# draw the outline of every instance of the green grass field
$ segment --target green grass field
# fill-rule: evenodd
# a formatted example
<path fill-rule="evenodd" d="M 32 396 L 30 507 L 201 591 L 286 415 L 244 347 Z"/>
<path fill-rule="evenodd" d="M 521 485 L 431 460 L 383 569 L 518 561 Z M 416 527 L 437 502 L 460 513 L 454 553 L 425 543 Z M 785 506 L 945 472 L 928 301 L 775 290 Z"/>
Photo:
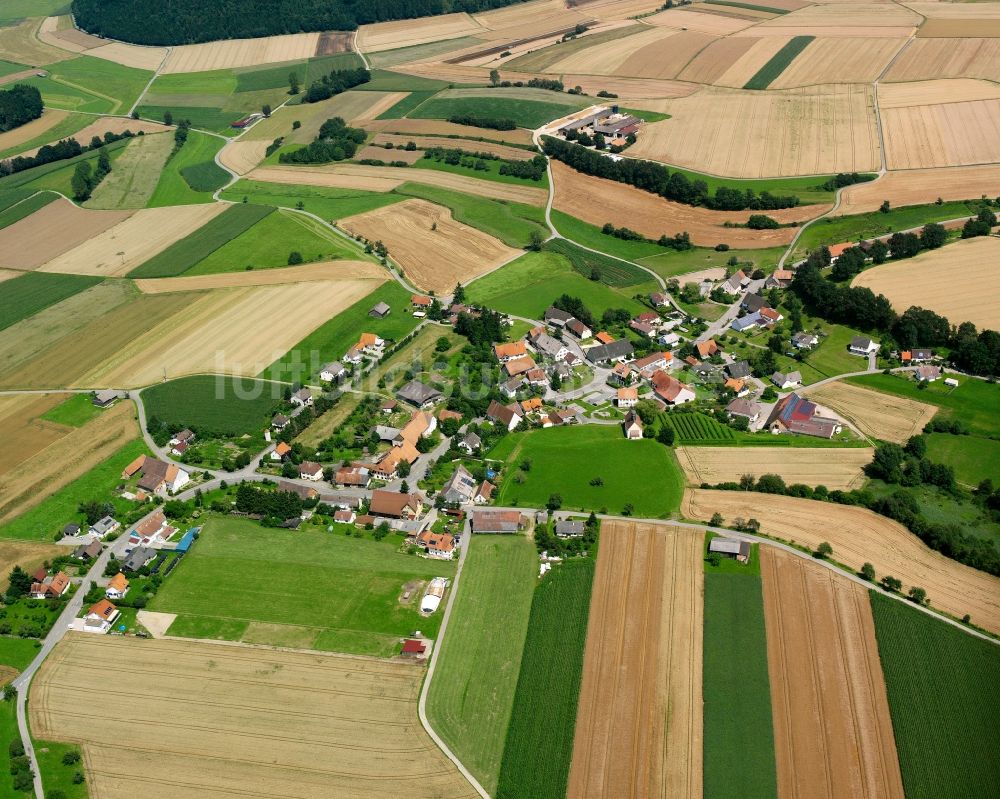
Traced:
<path fill-rule="evenodd" d="M 931 461 L 948 465 L 954 469 L 956 478 L 959 482 L 971 487 L 977 486 L 983 479 L 991 479 L 995 485 L 1000 485 L 1000 441 L 974 436 L 958 436 L 935 432 L 927 437 L 927 456 Z"/>
<path fill-rule="evenodd" d="M 848 347 L 851 340 L 859 332 L 838 324 L 834 324 L 827 327 L 827 337 L 821 340 L 820 344 L 809 354 L 805 362 L 823 376 L 830 377 L 851 372 L 864 371 L 867 367 L 866 359 L 850 353 Z"/>
<path fill-rule="evenodd" d="M 69 197 L 73 196 L 72 177 L 78 162 L 86 161 L 91 164 L 92 169 L 96 169 L 96 162 L 100 154 L 96 151 L 88 151 L 74 158 L 53 162 L 16 173 L 0 179 L 0 198 L 8 196 L 12 189 L 20 189 L 28 192 L 21 197 L 36 191 L 50 190 L 59 192 Z M 128 143 L 128 140 L 120 140 L 104 147 L 111 160 L 112 168 Z"/>
<path fill-rule="evenodd" d="M 113 490 L 121 483 L 121 471 L 140 454 L 149 454 L 142 439 L 136 439 L 126 444 L 108 459 L 80 477 L 63 487 L 23 514 L 10 521 L 0 525 L 0 538 L 35 540 L 48 540 L 70 520 L 77 517 L 79 503 L 93 500 L 112 502 L 117 512 L 133 506 L 131 502 L 117 498 Z"/>
<path fill-rule="evenodd" d="M 793 36 L 769 61 L 745 84 L 744 89 L 757 90 L 765 90 L 816 37 L 808 34 L 808 36 Z"/>
<path fill-rule="evenodd" d="M 501 89 L 491 90 L 491 96 L 434 97 L 426 100 L 408 116 L 413 118 L 436 119 L 446 119 L 454 115 L 467 115 L 478 117 L 513 119 L 519 127 L 533 129 L 587 105 L 585 101 L 576 100 L 573 96 L 540 90 L 539 99 L 525 99 L 521 96 L 512 96 Z M 522 93 L 526 90 L 511 90 Z"/>
<path fill-rule="evenodd" d="M 13 779 L 10 772 L 8 754 L 11 743 L 19 738 L 16 719 L 16 703 L 12 701 L 0 701 L 0 755 L 3 766 L 0 770 L 0 795 L 19 798 L 34 795 L 33 791 L 17 792 L 13 786 Z"/>
<path fill-rule="evenodd" d="M 128 276 L 134 278 L 161 277 L 172 277 L 185 273 L 220 248 L 245 232 L 275 210 L 273 208 L 250 204 L 234 204 L 190 235 L 176 242 L 132 271 Z"/>
<path fill-rule="evenodd" d="M 557 566 L 539 583 L 535 591 L 514 702 L 500 769 L 496 799 L 561 799 L 565 796 L 571 760 L 595 561 L 591 558 L 574 559 Z"/>
<path fill-rule="evenodd" d="M 367 83 L 361 85 L 354 90 L 377 91 L 387 91 L 436 92 L 449 87 L 447 82 L 407 74 L 384 69 L 372 69 L 371 74 L 371 80 Z"/>
<path fill-rule="evenodd" d="M 776 774 L 761 578 L 750 571 L 751 565 L 737 566 L 746 573 L 717 572 L 706 566 L 704 601 L 703 697 L 704 701 L 704 799 L 752 799 L 777 795 Z M 726 561 L 730 567 L 736 561 Z"/>
<path fill-rule="evenodd" d="M 678 509 L 683 487 L 683 477 L 671 451 L 653 440 L 627 441 L 617 426 L 584 425 L 532 431 L 520 435 L 507 459 L 510 471 L 501 488 L 497 504 L 503 506 L 544 507 L 551 494 L 561 494 L 563 508 L 567 510 L 579 509 L 620 513 L 627 504 L 633 505 L 633 515 L 640 517 L 667 517 Z M 525 460 L 531 460 L 530 472 L 520 471 L 524 482 L 518 483 L 514 470 Z M 590 485 L 591 480 L 600 477 L 604 485 Z M 642 478 L 638 479 L 635 464 L 641 464 Z"/>
<path fill-rule="evenodd" d="M 214 159 L 217 152 L 224 146 L 224 142 L 215 137 L 196 131 L 190 131 L 185 144 L 167 163 L 161 174 L 155 190 L 149 200 L 148 207 L 204 203 L 210 202 L 212 193 L 217 188 L 225 184 L 229 177 L 227 173 L 215 164 Z M 197 169 L 200 174 L 214 175 L 215 179 L 211 189 L 193 185 L 185 175 L 192 169 Z"/>
<path fill-rule="evenodd" d="M 448 207 L 455 219 L 496 237 L 511 247 L 526 247 L 530 242 L 532 232 L 537 231 L 545 237 L 544 210 L 535 206 L 474 196 L 418 183 L 405 183 L 396 189 L 394 193 L 427 200 Z"/>
<path fill-rule="evenodd" d="M 824 218 L 814 223 L 804 230 L 796 244 L 795 254 L 802 254 L 822 246 L 871 238 L 924 225 L 975 214 L 978 209 L 976 202 L 951 201 L 940 204 L 930 204 L 898 207 L 885 214 L 878 211 L 868 213 Z"/>
<path fill-rule="evenodd" d="M 242 202 L 245 197 L 248 203 L 278 207 L 295 208 L 300 201 L 304 210 L 314 214 L 332 223 L 344 218 L 386 206 L 404 199 L 393 193 L 381 193 L 362 190 L 290 185 L 241 180 L 221 193 L 221 198 L 234 202 Z"/>
<path fill-rule="evenodd" d="M 40 311 L 101 282 L 101 277 L 33 272 L 29 272 L 3 282 L 3 288 L 0 292 L 0 331 Z"/>
<path fill-rule="evenodd" d="M 66 799 L 88 799 L 89 794 L 86 782 L 74 783 L 74 776 L 78 773 L 86 774 L 85 766 L 82 760 L 71 764 L 65 764 L 62 757 L 71 752 L 80 753 L 80 746 L 48 741 L 33 740 L 40 773 L 42 777 L 47 796 L 61 790 Z"/>
<path fill-rule="evenodd" d="M 546 309 L 563 293 L 580 298 L 596 317 L 609 308 L 624 308 L 634 315 L 648 309 L 633 299 L 631 295 L 654 288 L 655 284 L 651 279 L 648 287 L 632 287 L 620 293 L 605 284 L 587 279 L 574 270 L 568 259 L 554 252 L 530 252 L 501 269 L 491 273 L 469 285 L 467 295 L 471 302 L 484 304 L 494 309 L 534 319 L 541 319 Z"/>
<path fill-rule="evenodd" d="M 153 72 L 124 66 L 104 59 L 82 55 L 67 60 L 48 65 L 49 78 L 31 78 L 27 82 L 37 86 L 42 93 L 46 106 L 93 113 L 126 113 L 139 96 L 152 76 Z"/>
<path fill-rule="evenodd" d="M 71 113 L 48 130 L 31 139 L 24 142 L 0 151 L 0 159 L 7 158 L 57 140 L 70 137 L 94 120 L 90 115 Z"/>
<path fill-rule="evenodd" d="M 57 194 L 50 192 L 42 192 L 28 197 L 21 202 L 0 212 L 0 230 L 25 218 L 58 198 Z"/>
<path fill-rule="evenodd" d="M 977 639 L 901 603 L 873 592 L 870 596 L 906 797 L 910 799 L 956 799 L 997 796 L 997 751 L 1000 746 L 1000 695 L 988 688 L 1000 682 L 1000 649 L 995 644 Z"/>
<path fill-rule="evenodd" d="M 430 637 L 436 636 L 442 613 L 422 618 L 418 612 L 419 593 L 410 605 L 398 602 L 405 583 L 454 576 L 455 564 L 400 554 L 391 540 L 376 542 L 343 534 L 353 528 L 345 527 L 333 533 L 308 529 L 293 532 L 264 528 L 249 520 L 225 517 L 209 519 L 193 549 L 165 582 L 150 605 L 151 609 L 179 614 L 169 633 L 187 636 L 243 640 L 368 655 L 391 656 L 399 638 L 419 629 Z"/>
<path fill-rule="evenodd" d="M 73 394 L 56 406 L 43 413 L 41 418 L 56 423 L 79 428 L 101 413 L 101 409 L 94 405 L 90 394 Z"/>
<path fill-rule="evenodd" d="M 145 405 L 147 420 L 155 417 L 173 427 L 209 431 L 229 436 L 238 436 L 257 433 L 268 424 L 282 398 L 283 386 L 249 380 L 239 380 L 239 394 L 255 396 L 249 400 L 236 395 L 231 378 L 208 375 L 198 375 L 171 380 L 144 389 L 141 395 Z"/>
<path fill-rule="evenodd" d="M 293 251 L 298 252 L 306 263 L 346 258 L 362 258 L 362 251 L 342 237 L 319 224 L 314 220 L 292 211 L 279 210 L 262 218 L 250 228 L 214 251 L 185 272 L 186 276 L 241 271 L 251 267 L 255 269 L 282 267 L 288 265 L 289 256 Z M 249 205 L 236 207 L 262 207 Z"/>
<path fill-rule="evenodd" d="M 437 90 L 429 90 L 427 91 L 413 91 L 380 114 L 376 119 L 400 119 L 408 116 L 425 102 L 437 94 Z"/>
<path fill-rule="evenodd" d="M 1000 434 L 1000 426 L 996 412 L 1000 398 L 1000 388 L 995 384 L 973 378 L 951 375 L 961 382 L 955 390 L 945 386 L 943 380 L 930 383 L 926 389 L 921 390 L 913 380 L 907 376 L 885 375 L 880 373 L 871 375 L 848 378 L 848 382 L 868 388 L 910 398 L 921 402 L 936 405 L 941 409 L 936 417 L 961 422 L 968 428 L 971 434 L 990 437 Z"/>
<path fill-rule="evenodd" d="M 749 267 L 743 266 L 744 270 L 752 271 L 758 268 L 768 271 L 772 271 L 786 248 L 737 249 L 721 252 L 708 248 L 695 247 L 690 250 L 679 252 L 664 250 L 661 254 L 639 259 L 638 263 L 652 270 L 665 279 L 677 277 L 683 282 L 683 274 L 710 268 L 727 268 L 729 259 L 735 256 L 741 264 L 750 263 Z"/>
<path fill-rule="evenodd" d="M 428 698 L 428 716 L 435 730 L 491 794 L 495 791 L 521 663 L 537 570 L 537 556 L 534 546 L 525 536 L 475 536 L 467 553 L 459 590 Z"/>
<path fill-rule="evenodd" d="M 43 16 L 52 16 L 70 12 L 70 3 L 66 0 L 6 0 L 0 7 L 0 25 L 18 21 L 25 18 Z"/>
<path fill-rule="evenodd" d="M 411 294 L 394 281 L 389 281 L 318 328 L 301 341 L 280 359 L 263 371 L 260 376 L 275 380 L 300 381 L 316 376 L 323 364 L 341 357 L 355 343 L 362 332 L 372 332 L 387 340 L 398 341 L 410 333 L 419 322 L 409 312 Z M 392 312 L 382 320 L 367 316 L 370 309 L 382 300 L 391 306 Z"/>
<path fill-rule="evenodd" d="M 84 204 L 86 208 L 120 210 L 145 208 L 156 188 L 165 165 L 173 147 L 173 135 L 164 132 L 153 135 L 145 135 L 133 138 L 116 161 L 113 169 L 94 190 L 91 197 Z"/>
<path fill-rule="evenodd" d="M 633 265 L 601 254 L 588 251 L 573 243 L 564 239 L 553 239 L 542 245 L 546 251 L 554 252 L 567 258 L 572 265 L 574 270 L 589 280 L 593 280 L 595 275 L 599 276 L 599 282 L 617 288 L 629 288 L 642 284 L 647 284 L 652 279 L 649 274 Z"/>
<path fill-rule="evenodd" d="M 38 648 L 36 639 L 27 639 L 8 636 L 0 636 L 0 665 L 12 667 L 20 671 L 27 667 L 37 654 Z"/>
<path fill-rule="evenodd" d="M 558 232 L 566 238 L 579 244 L 617 257 L 635 261 L 667 252 L 668 251 L 653 242 L 623 240 L 602 233 L 599 227 L 582 221 L 563 212 L 553 209 L 551 213 L 551 218 Z"/>

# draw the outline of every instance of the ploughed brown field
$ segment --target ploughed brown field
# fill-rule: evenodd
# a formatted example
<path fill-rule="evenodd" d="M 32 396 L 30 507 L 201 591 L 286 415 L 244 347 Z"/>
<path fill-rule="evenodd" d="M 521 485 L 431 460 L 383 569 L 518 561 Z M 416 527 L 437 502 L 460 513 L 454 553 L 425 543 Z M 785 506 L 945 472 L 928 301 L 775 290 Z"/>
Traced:
<path fill-rule="evenodd" d="M 904 582 L 904 592 L 914 585 L 926 589 L 932 607 L 957 617 L 971 614 L 972 623 L 1000 635 L 1000 579 L 952 560 L 928 547 L 899 523 L 863 508 L 818 501 L 750 492 L 686 489 L 682 503 L 682 514 L 688 518 L 706 521 L 717 511 L 730 523 L 738 518 L 759 520 L 763 534 L 815 549 L 823 541 L 831 543 L 835 560 L 858 571 L 865 562 L 873 564 L 878 579 L 890 574 Z"/>
<path fill-rule="evenodd" d="M 867 589 L 821 566 L 767 545 L 760 548 L 779 797 L 903 799 L 904 792 Z"/>
<path fill-rule="evenodd" d="M 418 721 L 416 704 L 424 669 L 410 663 L 194 641 L 125 639 L 70 632 L 48 657 L 32 684 L 30 700 L 31 730 L 39 738 L 81 744 L 90 795 L 102 799 L 229 797 L 318 799 L 405 796 L 414 799 L 472 799 L 478 795 L 426 735 Z M 112 673 L 145 677 L 117 680 L 95 679 L 95 675 Z"/>
<path fill-rule="evenodd" d="M 616 521 L 604 523 L 592 596 L 583 675 L 568 793 L 573 798 L 642 799 L 701 796 L 702 786 L 702 721 L 703 535 L 696 531 L 664 525 Z"/>

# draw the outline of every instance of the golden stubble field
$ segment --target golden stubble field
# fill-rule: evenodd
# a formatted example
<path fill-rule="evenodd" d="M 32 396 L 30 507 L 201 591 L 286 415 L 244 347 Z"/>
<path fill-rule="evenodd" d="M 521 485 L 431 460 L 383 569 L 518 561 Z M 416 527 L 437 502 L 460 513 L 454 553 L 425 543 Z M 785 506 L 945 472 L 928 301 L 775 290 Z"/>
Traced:
<path fill-rule="evenodd" d="M 885 76 L 885 81 L 912 81 L 942 78 L 978 78 L 995 81 L 1000 79 L 1000 38 L 969 38 L 965 39 L 945 38 L 918 38 L 907 47 Z"/>
<path fill-rule="evenodd" d="M 914 305 L 932 310 L 948 318 L 954 326 L 969 320 L 982 329 L 1000 329 L 1000 310 L 995 293 L 986 288 L 995 276 L 997 263 L 1000 258 L 1000 240 L 993 236 L 961 240 L 941 249 L 926 251 L 907 261 L 884 264 L 860 274 L 852 281 L 852 285 L 866 287 L 878 294 L 884 294 L 899 312 Z"/>
<path fill-rule="evenodd" d="M 159 123 L 145 120 L 133 120 L 127 117 L 100 117 L 72 135 L 82 144 L 88 144 L 95 135 L 103 139 L 105 133 L 121 134 L 127 130 L 136 133 L 155 133 L 169 131 L 167 127 Z M 38 153 L 37 147 L 18 154 L 24 157 L 31 157 Z"/>
<path fill-rule="evenodd" d="M 676 448 L 677 457 L 690 485 L 698 485 L 702 483 L 739 482 L 741 475 L 750 474 L 758 478 L 765 474 L 776 474 L 781 476 L 787 484 L 823 485 L 830 489 L 848 490 L 859 486 L 865 479 L 861 468 L 871 462 L 873 454 L 872 448 L 828 448 L 762 447 L 681 447 Z"/>
<path fill-rule="evenodd" d="M 233 39 L 197 44 L 172 47 L 162 69 L 162 74 L 186 73 L 254 66 L 258 65 L 302 60 L 315 56 L 321 33 L 297 33 L 250 39 Z"/>
<path fill-rule="evenodd" d="M 425 290 L 446 293 L 458 283 L 463 283 L 516 257 L 519 251 L 505 245 L 494 237 L 454 220 L 449 209 L 418 199 L 411 199 L 341 220 L 340 226 L 353 235 L 360 235 L 371 241 L 381 240 L 388 248 L 390 256 L 402 266 L 407 276 L 416 286 Z"/>
<path fill-rule="evenodd" d="M 702 706 L 703 554 L 704 538 L 701 532 L 662 525 L 627 522 L 604 522 L 593 589 L 568 796 L 615 799 L 626 796 L 652 799 L 701 796 L 702 788 Z"/>
<path fill-rule="evenodd" d="M 66 435 L 72 428 L 40 418 L 44 413 L 58 405 L 70 395 L 54 394 L 32 395 L 0 395 L 0 450 L 6 454 L 0 464 L 0 476 L 16 468 L 22 463 Z"/>
<path fill-rule="evenodd" d="M 192 641 L 127 639 L 70 633 L 46 660 L 32 684 L 30 700 L 31 728 L 37 737 L 81 744 L 91 797 L 103 799 L 218 797 L 238 795 L 258 799 L 282 796 L 303 799 L 409 797 L 416 799 L 472 799 L 478 795 L 432 742 L 418 723 L 416 704 L 424 669 L 410 663 Z M 94 680 L 95 673 L 144 675 L 147 679 L 118 681 Z"/>
<path fill-rule="evenodd" d="M 846 215 L 873 211 L 877 210 L 885 199 L 889 199 L 893 206 L 897 206 L 931 203 L 940 198 L 947 200 L 977 199 L 984 195 L 991 196 L 996 194 L 1000 185 L 1000 165 L 977 166 L 897 171 L 888 172 L 878 180 L 849 187 L 842 191 L 840 211 Z"/>
<path fill-rule="evenodd" d="M 929 548 L 899 523 L 860 507 L 762 493 L 686 489 L 682 503 L 682 514 L 688 518 L 707 521 L 717 511 L 730 523 L 737 518 L 754 518 L 761 522 L 761 533 L 815 549 L 823 541 L 831 543 L 835 560 L 857 571 L 867 561 L 874 566 L 878 580 L 889 574 L 903 581 L 905 593 L 912 585 L 926 589 L 932 607 L 958 617 L 970 614 L 973 623 L 1000 635 L 1000 579 L 954 561 Z"/>
<path fill-rule="evenodd" d="M 912 436 L 918 434 L 937 411 L 936 406 L 906 398 L 875 391 L 843 381 L 835 381 L 814 389 L 807 387 L 798 393 L 830 408 L 854 424 L 866 435 L 897 443 L 903 443 Z"/>
<path fill-rule="evenodd" d="M 760 548 L 779 797 L 805 796 L 829 799 L 848 796 L 875 799 L 903 799 L 904 791 L 867 589 L 823 567 L 768 545 Z"/>
<path fill-rule="evenodd" d="M 889 169 L 913 169 L 984 164 L 1000 161 L 1000 99 L 961 101 L 883 109 L 881 114 L 886 145 L 886 160 Z"/>

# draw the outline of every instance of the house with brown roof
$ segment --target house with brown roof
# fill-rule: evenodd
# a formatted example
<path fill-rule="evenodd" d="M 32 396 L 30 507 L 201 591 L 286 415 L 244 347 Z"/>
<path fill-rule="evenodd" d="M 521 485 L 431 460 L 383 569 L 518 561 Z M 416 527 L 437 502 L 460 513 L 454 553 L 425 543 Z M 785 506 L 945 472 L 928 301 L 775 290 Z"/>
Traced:
<path fill-rule="evenodd" d="M 70 584 L 70 578 L 64 572 L 60 571 L 53 575 L 46 575 L 40 581 L 32 583 L 30 591 L 30 596 L 35 599 L 53 599 L 61 597 L 69 590 Z"/>
<path fill-rule="evenodd" d="M 321 464 L 310 461 L 303 461 L 299 466 L 299 478 L 312 481 L 321 481 L 323 478 L 323 468 Z"/>
<path fill-rule="evenodd" d="M 512 360 L 523 357 L 527 354 L 526 343 L 522 340 L 516 340 L 518 341 L 498 343 L 493 346 L 494 355 L 500 363 L 506 363 Z"/>
<path fill-rule="evenodd" d="M 128 465 L 122 475 L 122 479 L 127 479 L 136 474 L 141 475 L 137 485 L 140 489 L 163 496 L 176 492 L 190 481 L 190 476 L 188 472 L 178 466 L 145 455 L 141 455 Z"/>
<path fill-rule="evenodd" d="M 631 363 L 618 362 L 615 365 L 608 377 L 608 381 L 613 385 L 624 386 L 630 385 L 637 376 L 637 375 Z"/>
<path fill-rule="evenodd" d="M 741 398 L 737 398 L 728 404 L 726 408 L 727 415 L 731 418 L 736 417 L 746 418 L 751 425 L 760 418 L 761 410 L 761 406 L 754 402 Z"/>
<path fill-rule="evenodd" d="M 536 362 L 529 356 L 514 358 L 506 362 L 503 368 L 505 373 L 510 377 L 515 377 L 536 368 Z"/>
<path fill-rule="evenodd" d="M 436 533 L 430 530 L 424 530 L 416 536 L 416 544 L 423 549 L 429 558 L 448 560 L 452 560 L 455 552 L 455 537 L 448 533 Z"/>
<path fill-rule="evenodd" d="M 724 384 L 725 388 L 734 392 L 737 397 L 742 397 L 751 392 L 745 380 L 740 378 L 727 378 Z"/>
<path fill-rule="evenodd" d="M 372 494 L 369 510 L 371 515 L 398 519 L 413 519 L 419 516 L 424 508 L 419 494 L 413 493 L 402 493 L 375 489 Z"/>
<path fill-rule="evenodd" d="M 350 509 L 339 509 L 334 512 L 333 516 L 333 520 L 335 523 L 348 524 L 354 523 L 356 519 L 356 513 Z"/>
<path fill-rule="evenodd" d="M 593 334 L 591 328 L 579 320 L 574 318 L 566 322 L 565 327 L 579 339 L 583 339 L 590 338 Z"/>
<path fill-rule="evenodd" d="M 767 422 L 767 427 L 774 433 L 787 433 L 825 438 L 830 439 L 842 430 L 842 425 L 837 419 L 823 417 L 819 413 L 818 406 L 793 392 L 777 402 Z"/>
<path fill-rule="evenodd" d="M 633 408 L 638 401 L 638 389 L 634 387 L 624 387 L 617 390 L 615 404 L 620 408 Z"/>
<path fill-rule="evenodd" d="M 471 528 L 473 533 L 516 533 L 522 529 L 526 522 L 525 518 L 520 512 L 512 510 L 474 510 L 471 515 Z"/>
<path fill-rule="evenodd" d="M 285 480 L 279 480 L 277 483 L 277 491 L 294 493 L 304 501 L 315 499 L 319 497 L 319 491 L 315 488 L 309 486 L 305 486 Z"/>
<path fill-rule="evenodd" d="M 509 432 L 518 426 L 523 418 L 519 409 L 515 406 L 505 406 L 493 399 L 488 407 L 486 414 L 487 418 L 496 423 L 505 426 Z"/>
<path fill-rule="evenodd" d="M 115 621 L 120 615 L 120 611 L 110 602 L 106 599 L 101 599 L 90 607 L 84 617 L 73 621 L 73 629 L 81 631 L 102 634 L 107 633 Z"/>
<path fill-rule="evenodd" d="M 147 546 L 166 542 L 176 533 L 176 529 L 168 523 L 162 509 L 158 509 L 137 523 L 129 532 L 128 544 L 130 549 L 139 546 Z"/>
<path fill-rule="evenodd" d="M 642 377 L 649 378 L 656 370 L 666 370 L 672 366 L 673 356 L 670 352 L 655 352 L 634 361 L 630 364 L 632 368 L 639 372 Z"/>
<path fill-rule="evenodd" d="M 923 363 L 934 359 L 934 354 L 932 350 L 926 349 L 913 349 L 911 350 L 905 350 L 901 352 L 901 361 L 905 364 L 910 364 Z"/>
<path fill-rule="evenodd" d="M 111 578 L 106 588 L 105 594 L 107 599 L 117 600 L 126 596 L 129 590 L 129 580 L 122 572 L 118 572 L 115 576 Z"/>
<path fill-rule="evenodd" d="M 696 398 L 695 392 L 690 387 L 663 371 L 657 371 L 652 376 L 650 381 L 655 395 L 669 405 L 680 405 L 692 401 Z"/>
<path fill-rule="evenodd" d="M 371 473 L 367 467 L 360 465 L 345 465 L 338 469 L 334 475 L 333 482 L 338 485 L 367 488 L 371 481 Z"/>
<path fill-rule="evenodd" d="M 433 301 L 431 297 L 423 295 L 415 294 L 411 296 L 411 306 L 421 309 L 426 309 L 432 306 Z"/>
<path fill-rule="evenodd" d="M 269 456 L 272 461 L 281 461 L 291 453 L 292 449 L 290 445 L 285 442 L 279 441 Z"/>
<path fill-rule="evenodd" d="M 431 414 L 420 411 L 414 411 L 408 423 L 402 427 L 392 442 L 397 446 L 406 441 L 415 445 L 420 438 L 425 438 L 431 435 L 437 428 L 437 419 Z"/>
<path fill-rule="evenodd" d="M 929 383 L 940 379 L 942 372 L 941 367 L 930 365 L 921 365 L 916 368 L 914 372 L 914 376 L 917 381 Z"/>
<path fill-rule="evenodd" d="M 695 349 L 701 359 L 708 358 L 720 352 L 720 347 L 714 339 L 709 339 L 709 340 L 695 344 Z"/>
<path fill-rule="evenodd" d="M 626 415 L 622 424 L 624 433 L 627 439 L 632 440 L 639 440 L 643 438 L 643 423 L 640 416 L 634 410 L 630 410 Z"/>
<path fill-rule="evenodd" d="M 377 479 L 387 481 L 394 479 L 398 476 L 399 465 L 403 462 L 411 465 L 419 458 L 420 453 L 414 444 L 407 440 L 403 441 L 386 452 L 375 464 L 370 467 L 371 474 Z"/>
<path fill-rule="evenodd" d="M 542 408 L 542 402 L 541 398 L 535 397 L 530 398 L 520 402 L 520 406 L 524 414 L 540 411 Z"/>

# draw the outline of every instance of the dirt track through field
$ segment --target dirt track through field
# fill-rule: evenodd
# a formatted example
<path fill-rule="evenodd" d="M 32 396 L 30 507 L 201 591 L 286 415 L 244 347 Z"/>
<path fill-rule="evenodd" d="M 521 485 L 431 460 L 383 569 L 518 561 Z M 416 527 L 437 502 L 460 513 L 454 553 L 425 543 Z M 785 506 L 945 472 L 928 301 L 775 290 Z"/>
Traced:
<path fill-rule="evenodd" d="M 842 797 L 864 797 L 868 799 L 903 799 L 903 787 L 869 600 L 865 589 L 803 559 L 766 546 L 760 547 L 779 798 L 838 799 Z"/>
<path fill-rule="evenodd" d="M 859 486 L 865 479 L 861 468 L 871 462 L 873 450 L 869 448 L 817 448 L 813 449 L 790 447 L 694 447 L 677 447 L 677 457 L 690 485 L 698 485 L 702 483 L 738 482 L 743 474 L 751 474 L 758 478 L 765 474 L 779 474 L 787 484 L 825 485 L 829 489 L 847 490 Z"/>
<path fill-rule="evenodd" d="M 31 686 L 30 709 L 32 731 L 39 737 L 81 743 L 91 796 L 103 799 L 222 797 L 326 799 L 333 796 L 357 799 L 405 796 L 415 799 L 472 799 L 477 795 L 428 737 L 417 720 L 416 703 L 424 670 L 415 664 L 317 653 L 305 653 L 195 641 L 129 639 L 70 633 L 46 660 Z M 142 684 L 129 680 L 117 684 L 93 679 L 95 672 L 147 675 Z"/>
<path fill-rule="evenodd" d="M 661 525 L 605 521 L 592 596 L 580 700 L 568 794 L 575 799 L 697 797 L 702 792 L 702 712 L 703 536 L 697 532 Z"/>
<path fill-rule="evenodd" d="M 937 411 L 936 406 L 897 396 L 875 391 L 841 381 L 835 381 L 814 389 L 806 388 L 798 393 L 830 408 L 853 423 L 865 434 L 887 441 L 903 443 L 912 436 L 918 434 Z"/>
<path fill-rule="evenodd" d="M 860 507 L 760 493 L 686 489 L 681 512 L 687 518 L 708 521 L 715 512 L 720 512 L 729 524 L 738 518 L 756 518 L 761 524 L 761 533 L 815 549 L 823 540 L 832 544 L 834 560 L 859 570 L 866 561 L 873 564 L 878 579 L 890 574 L 904 582 L 904 592 L 913 586 L 924 587 L 933 607 L 959 618 L 969 613 L 974 624 L 1000 635 L 1000 579 L 954 561 L 929 548 L 899 523 Z"/>
<path fill-rule="evenodd" d="M 312 281 L 369 279 L 376 281 L 388 279 L 386 270 L 372 262 L 362 261 L 337 260 L 333 261 L 283 268 L 169 278 L 137 279 L 134 284 L 145 294 L 155 294 L 239 287 L 285 285 L 299 282 Z"/>

